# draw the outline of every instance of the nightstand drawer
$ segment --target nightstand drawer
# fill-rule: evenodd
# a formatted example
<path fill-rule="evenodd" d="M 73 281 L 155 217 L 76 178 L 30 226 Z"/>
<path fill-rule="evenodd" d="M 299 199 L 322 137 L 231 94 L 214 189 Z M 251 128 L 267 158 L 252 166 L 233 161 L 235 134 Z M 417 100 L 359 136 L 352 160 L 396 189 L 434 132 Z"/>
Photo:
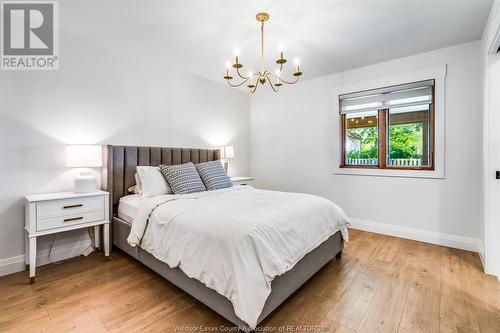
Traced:
<path fill-rule="evenodd" d="M 51 229 L 64 227 L 72 225 L 90 222 L 102 220 L 104 219 L 104 209 L 92 212 L 79 213 L 75 212 L 73 213 L 60 216 L 56 216 L 38 219 L 37 224 L 37 231 L 41 231 Z"/>
<path fill-rule="evenodd" d="M 72 216 L 92 211 L 104 211 L 104 198 L 101 196 L 97 196 L 95 197 L 88 197 L 71 199 L 61 200 L 37 204 L 37 215 L 38 219 L 40 219 L 57 216 Z"/>

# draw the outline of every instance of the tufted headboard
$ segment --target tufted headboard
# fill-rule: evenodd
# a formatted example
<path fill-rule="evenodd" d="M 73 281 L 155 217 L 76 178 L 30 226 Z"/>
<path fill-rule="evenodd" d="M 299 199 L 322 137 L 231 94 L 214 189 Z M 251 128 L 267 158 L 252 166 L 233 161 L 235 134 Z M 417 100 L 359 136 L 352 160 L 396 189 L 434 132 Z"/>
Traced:
<path fill-rule="evenodd" d="M 108 145 L 103 147 L 103 166 L 101 182 L 102 188 L 110 193 L 110 216 L 116 214 L 118 205 L 120 198 L 128 194 L 127 189 L 136 184 L 135 183 L 136 166 L 157 166 L 161 164 L 169 165 L 173 165 L 191 162 L 195 163 L 211 161 L 219 159 L 219 149 L 213 149 L 174 148 L 152 147 L 122 146 L 114 146 Z"/>

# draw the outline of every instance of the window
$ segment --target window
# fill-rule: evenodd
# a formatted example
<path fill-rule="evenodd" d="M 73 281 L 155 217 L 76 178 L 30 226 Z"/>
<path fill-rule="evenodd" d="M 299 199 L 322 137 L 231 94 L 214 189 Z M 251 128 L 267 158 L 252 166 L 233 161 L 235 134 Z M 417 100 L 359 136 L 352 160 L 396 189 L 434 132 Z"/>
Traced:
<path fill-rule="evenodd" d="M 413 83 L 361 92 L 339 95 L 340 111 L 340 122 L 342 138 L 341 153 L 341 167 L 348 168 L 366 168 L 387 169 L 434 170 L 434 79 Z"/>

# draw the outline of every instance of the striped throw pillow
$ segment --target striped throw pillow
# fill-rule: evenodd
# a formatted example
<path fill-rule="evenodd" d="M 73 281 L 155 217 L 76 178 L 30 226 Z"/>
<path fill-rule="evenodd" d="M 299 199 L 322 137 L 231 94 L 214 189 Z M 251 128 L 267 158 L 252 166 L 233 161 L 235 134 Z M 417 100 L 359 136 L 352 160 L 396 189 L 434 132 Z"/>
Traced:
<path fill-rule="evenodd" d="M 173 191 L 174 194 L 182 194 L 193 193 L 197 192 L 206 191 L 205 185 L 203 183 L 193 163 L 190 162 L 185 164 L 168 166 L 166 165 L 160 165 L 159 167 Z"/>
<path fill-rule="evenodd" d="M 220 161 L 212 161 L 208 162 L 196 164 L 196 168 L 207 190 L 214 190 L 221 189 L 233 186 L 231 181 L 223 167 Z"/>

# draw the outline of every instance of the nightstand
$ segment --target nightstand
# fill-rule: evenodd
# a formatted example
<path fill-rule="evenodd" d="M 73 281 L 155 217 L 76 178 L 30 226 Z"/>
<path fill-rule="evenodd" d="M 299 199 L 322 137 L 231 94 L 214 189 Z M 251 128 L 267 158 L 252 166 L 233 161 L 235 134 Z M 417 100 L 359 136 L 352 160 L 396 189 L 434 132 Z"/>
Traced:
<path fill-rule="evenodd" d="M 231 177 L 231 181 L 232 181 L 234 185 L 251 185 L 252 183 L 255 179 L 255 177 L 236 176 L 235 177 Z"/>
<path fill-rule="evenodd" d="M 77 229 L 93 227 L 96 247 L 100 247 L 99 227 L 103 224 L 104 251 L 106 256 L 109 256 L 109 192 L 97 191 L 96 192 L 82 193 L 67 192 L 46 194 L 26 195 L 25 200 L 25 262 L 29 269 L 30 283 L 35 283 L 36 255 L 36 237 Z"/>

